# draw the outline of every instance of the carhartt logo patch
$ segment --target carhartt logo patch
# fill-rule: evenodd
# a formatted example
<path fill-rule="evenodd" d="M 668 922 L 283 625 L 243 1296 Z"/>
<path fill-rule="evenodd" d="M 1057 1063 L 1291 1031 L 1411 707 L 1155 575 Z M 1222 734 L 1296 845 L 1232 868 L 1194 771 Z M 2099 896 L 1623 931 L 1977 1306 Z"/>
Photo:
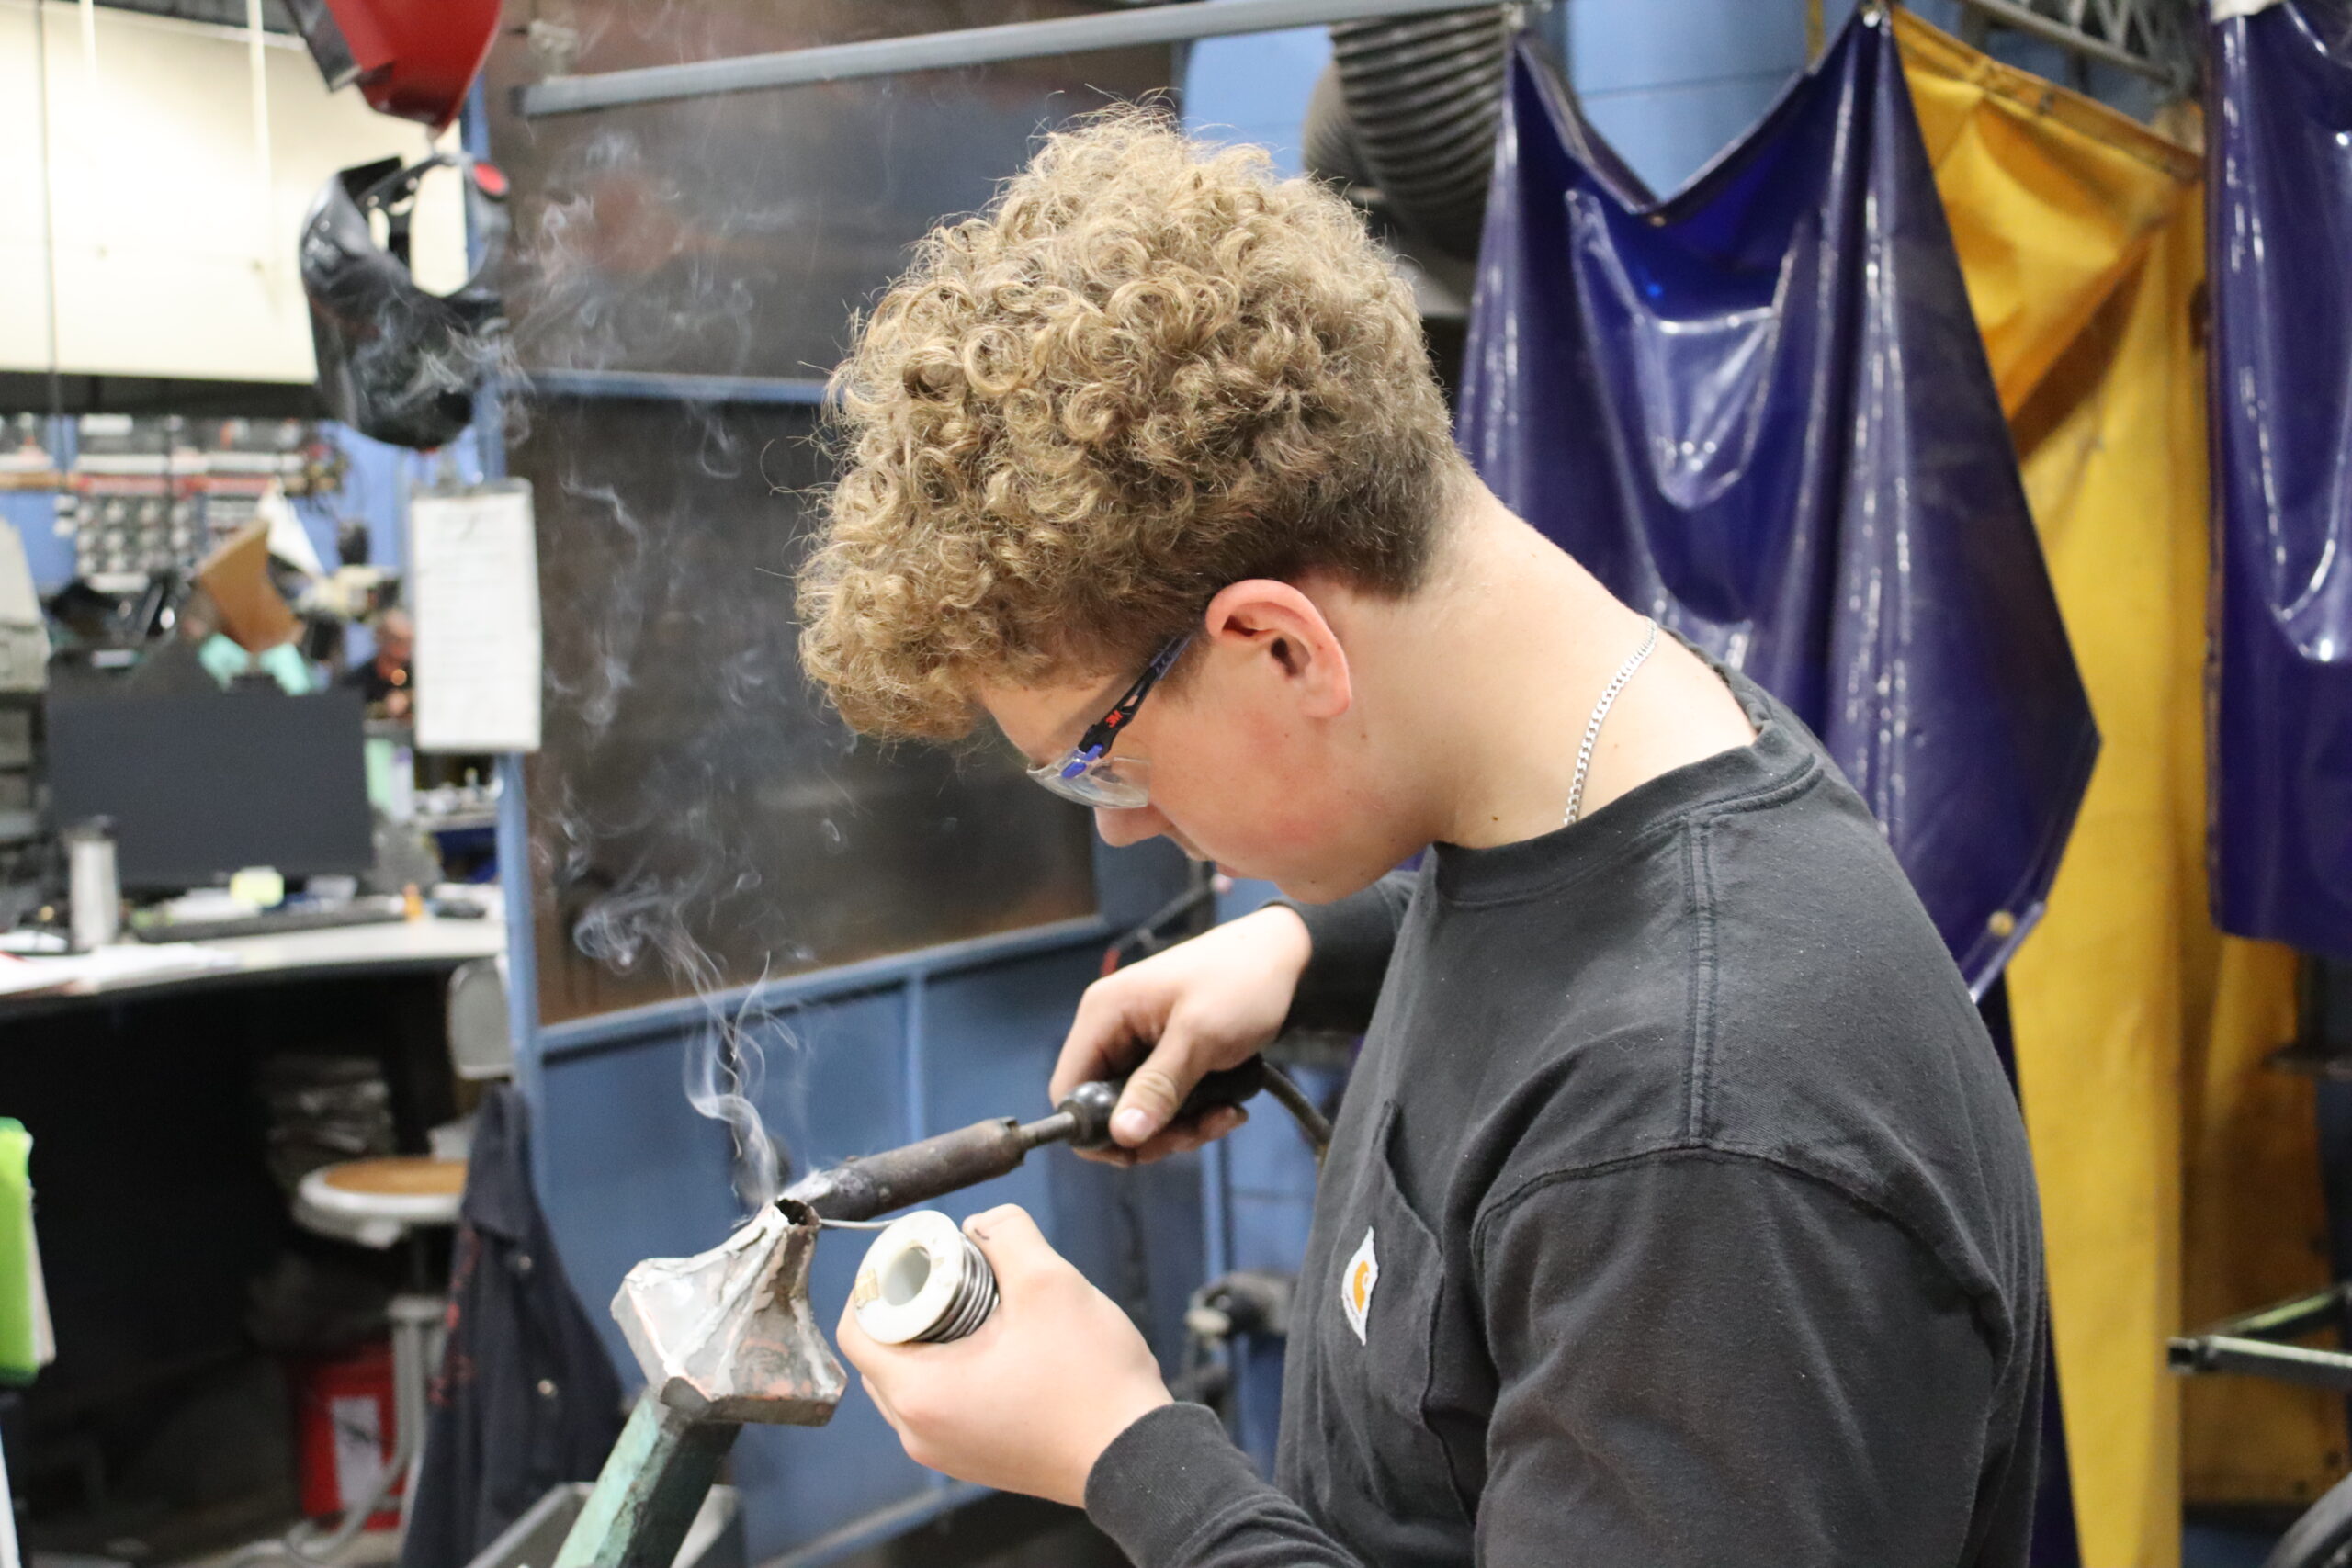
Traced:
<path fill-rule="evenodd" d="M 1379 1275 L 1374 1230 L 1368 1228 L 1363 1240 L 1344 1269 L 1342 1280 L 1342 1304 L 1347 1322 L 1361 1343 L 1366 1342 L 1367 1314 Z"/>

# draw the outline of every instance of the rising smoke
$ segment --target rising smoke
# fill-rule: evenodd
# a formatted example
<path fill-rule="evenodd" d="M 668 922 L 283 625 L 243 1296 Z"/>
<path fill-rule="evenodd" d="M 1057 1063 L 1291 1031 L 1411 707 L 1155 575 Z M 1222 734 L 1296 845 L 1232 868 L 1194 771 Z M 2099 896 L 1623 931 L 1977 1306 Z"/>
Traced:
<path fill-rule="evenodd" d="M 556 886 L 591 895 L 569 928 L 573 949 L 619 977 L 658 973 L 673 991 L 696 998 L 703 1016 L 682 1058 L 684 1093 L 695 1111 L 728 1129 L 736 1193 L 748 1208 L 772 1201 L 789 1176 L 789 1160 L 759 1111 L 773 1051 L 799 1055 L 798 1039 L 760 992 L 778 964 L 798 967 L 815 956 L 806 945 L 782 939 L 737 974 L 695 932 L 729 924 L 788 929 L 762 894 L 763 874 L 730 837 L 728 796 L 744 787 L 734 733 L 780 724 L 793 668 L 776 636 L 747 625 L 708 671 L 720 704 L 718 718 L 650 756 L 638 735 L 665 695 L 646 675 L 681 652 L 675 620 L 688 609 L 697 622 L 722 611 L 683 539 L 707 525 L 675 492 L 636 474 L 615 475 L 593 443 L 548 442 L 563 457 L 554 476 L 571 529 L 594 536 L 600 570 L 566 613 L 575 653 L 548 665 L 548 702 L 564 715 L 583 763 L 639 776 L 634 792 L 587 800 L 568 784 L 537 812 L 553 830 Z M 708 355 L 720 344 L 741 355 L 752 333 L 750 291 L 716 262 L 727 236 L 688 218 L 682 189 L 627 130 L 596 125 L 554 157 L 517 224 L 522 297 L 512 336 L 530 363 L 587 372 L 689 358 L 704 370 L 729 373 L 739 366 Z M 750 474 L 743 438 L 717 407 L 683 403 L 676 462 L 710 480 L 742 481 Z M 531 434 L 520 398 L 509 416 L 509 441 L 518 445 Z M 625 869 L 599 866 L 618 844 L 629 846 Z M 688 637 L 698 654 L 709 652 L 707 637 Z M 789 604 L 780 584 L 773 615 Z"/>

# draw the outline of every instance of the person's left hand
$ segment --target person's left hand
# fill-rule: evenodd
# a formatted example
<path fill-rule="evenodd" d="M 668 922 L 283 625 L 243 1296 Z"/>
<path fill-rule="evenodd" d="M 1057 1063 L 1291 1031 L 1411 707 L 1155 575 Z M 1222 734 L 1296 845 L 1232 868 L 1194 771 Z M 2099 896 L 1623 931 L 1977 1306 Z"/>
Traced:
<path fill-rule="evenodd" d="M 1086 1481 L 1098 1457 L 1130 1423 L 1171 1400 L 1143 1337 L 1120 1309 L 1053 1250 L 1024 1210 L 1009 1204 L 975 1216 L 964 1227 L 996 1271 L 1001 1302 L 979 1329 L 964 1338 L 941 1344 L 880 1345 L 861 1331 L 853 1310 L 845 1310 L 836 1330 L 840 1348 L 914 1461 L 965 1481 L 1083 1507 Z"/>

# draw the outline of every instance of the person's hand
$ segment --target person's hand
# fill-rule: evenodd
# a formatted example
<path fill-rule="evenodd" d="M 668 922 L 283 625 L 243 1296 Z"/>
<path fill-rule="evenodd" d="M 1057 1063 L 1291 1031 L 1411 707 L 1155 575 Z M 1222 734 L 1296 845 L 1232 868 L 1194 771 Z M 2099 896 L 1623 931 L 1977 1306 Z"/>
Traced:
<path fill-rule="evenodd" d="M 914 1461 L 961 1480 L 1083 1507 L 1086 1481 L 1097 1459 L 1116 1437 L 1141 1416 L 1171 1401 L 1148 1347 L 1126 1315 L 1052 1248 L 1023 1209 L 1009 1204 L 975 1216 L 963 1227 L 996 1271 L 1001 1301 L 972 1336 L 941 1344 L 880 1345 L 867 1337 L 846 1309 L 836 1330 L 840 1348 Z"/>
<path fill-rule="evenodd" d="M 1248 1118 L 1238 1107 L 1219 1108 L 1182 1125 L 1170 1126 L 1171 1115 L 1197 1082 L 1210 1071 L 1238 1066 L 1266 1047 L 1280 1031 L 1312 947 L 1306 925 L 1294 909 L 1276 905 L 1227 923 L 1098 980 L 1085 993 L 1052 1076 L 1049 1095 L 1056 1103 L 1078 1085 L 1133 1071 L 1110 1123 L 1115 1147 L 1091 1156 L 1126 1165 L 1188 1150 L 1231 1132 Z"/>

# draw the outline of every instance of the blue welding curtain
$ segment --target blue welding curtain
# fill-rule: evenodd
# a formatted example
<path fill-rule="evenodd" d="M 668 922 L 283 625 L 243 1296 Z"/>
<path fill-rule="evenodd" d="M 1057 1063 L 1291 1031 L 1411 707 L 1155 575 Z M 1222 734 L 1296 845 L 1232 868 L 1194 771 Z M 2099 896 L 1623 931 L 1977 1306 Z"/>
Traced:
<path fill-rule="evenodd" d="M 2097 752 L 2098 738 L 2033 529 L 2013 450 L 1889 28 L 1860 16 L 1754 131 L 1669 200 L 1657 201 L 1582 122 L 1549 66 L 1522 44 L 1512 72 L 1483 246 L 1462 399 L 1461 444 L 1501 499 L 1577 558 L 1617 594 L 1757 679 L 1805 718 L 1871 806 L 1973 987 L 1982 995 L 2041 908 Z"/>
<path fill-rule="evenodd" d="M 2339 0 L 2296 0 L 2213 25 L 2210 258 L 2214 324 L 2211 359 L 2217 570 L 2211 852 L 2216 921 L 2226 931 L 2352 959 L 2352 6 Z"/>

